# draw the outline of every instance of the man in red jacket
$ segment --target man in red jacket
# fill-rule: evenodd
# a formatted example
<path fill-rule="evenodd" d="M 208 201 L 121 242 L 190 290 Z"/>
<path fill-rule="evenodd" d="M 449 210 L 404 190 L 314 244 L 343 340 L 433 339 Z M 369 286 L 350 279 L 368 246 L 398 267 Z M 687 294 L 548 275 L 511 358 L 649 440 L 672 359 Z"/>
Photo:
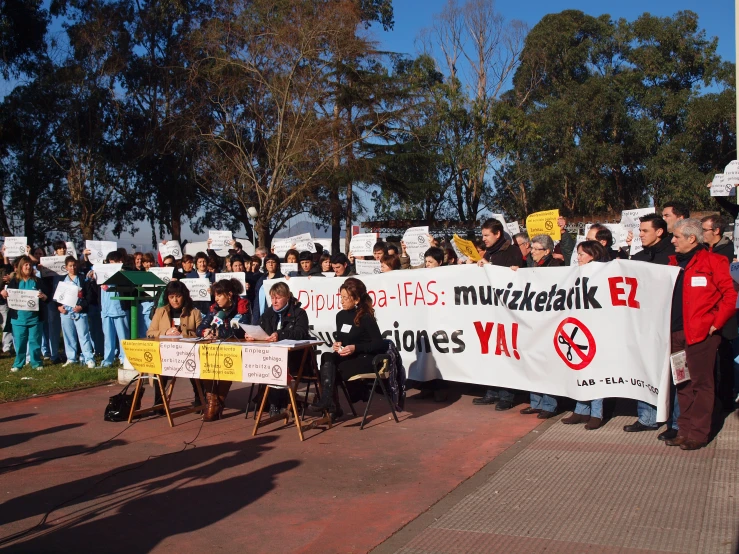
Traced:
<path fill-rule="evenodd" d="M 720 343 L 720 330 L 735 313 L 737 294 L 733 286 L 726 257 L 709 252 L 701 243 L 702 231 L 701 222 L 696 219 L 686 219 L 675 222 L 672 241 L 675 246 L 676 255 L 670 257 L 670 265 L 682 267 L 675 286 L 672 303 L 671 325 L 672 353 L 685 350 L 690 380 L 677 385 L 678 400 L 681 412 L 678 420 L 679 436 L 664 442 L 670 446 L 679 446 L 684 450 L 694 450 L 704 447 L 708 442 L 714 406 L 714 367 L 717 350 Z"/>

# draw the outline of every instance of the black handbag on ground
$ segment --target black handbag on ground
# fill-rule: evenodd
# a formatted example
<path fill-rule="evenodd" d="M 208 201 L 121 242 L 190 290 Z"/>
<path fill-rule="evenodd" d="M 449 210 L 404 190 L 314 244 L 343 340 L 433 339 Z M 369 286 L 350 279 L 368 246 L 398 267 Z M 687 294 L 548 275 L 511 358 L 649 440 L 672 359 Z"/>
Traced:
<path fill-rule="evenodd" d="M 128 389 L 138 378 L 138 376 L 132 379 L 123 389 L 120 393 L 110 397 L 104 412 L 104 420 L 114 422 L 127 421 L 130 413 L 133 400 L 134 392 L 127 394 Z M 146 389 L 141 388 L 139 397 L 137 403 L 136 410 L 140 409 L 141 401 Z"/>

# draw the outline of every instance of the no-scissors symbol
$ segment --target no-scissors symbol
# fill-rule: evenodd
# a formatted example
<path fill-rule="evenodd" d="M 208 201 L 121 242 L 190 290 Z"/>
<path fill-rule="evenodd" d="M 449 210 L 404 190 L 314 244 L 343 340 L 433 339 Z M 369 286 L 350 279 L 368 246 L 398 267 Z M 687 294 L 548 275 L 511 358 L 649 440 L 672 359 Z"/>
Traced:
<path fill-rule="evenodd" d="M 144 358 L 147 363 L 151 363 L 153 361 L 153 357 L 152 353 L 148 352 L 145 352 L 144 354 Z"/>
<path fill-rule="evenodd" d="M 190 372 L 194 372 L 196 368 L 196 363 L 194 359 L 190 358 L 186 360 L 185 366 L 186 370 Z"/>
<path fill-rule="evenodd" d="M 552 230 L 554 226 L 552 221 L 545 221 L 545 228 L 548 230 Z"/>
<path fill-rule="evenodd" d="M 233 361 L 231 357 L 225 357 L 224 360 L 224 365 L 225 367 L 231 369 L 229 368 L 233 367 Z"/>
<path fill-rule="evenodd" d="M 593 336 L 589 329 L 581 322 L 575 318 L 569 317 L 561 322 L 556 331 L 554 337 L 554 347 L 560 357 L 568 367 L 574 370 L 581 370 L 588 366 L 595 356 L 596 350 L 596 344 Z"/>
<path fill-rule="evenodd" d="M 274 365 L 272 368 L 272 374 L 274 378 L 278 379 L 281 377 L 282 373 L 282 369 L 280 365 Z"/>

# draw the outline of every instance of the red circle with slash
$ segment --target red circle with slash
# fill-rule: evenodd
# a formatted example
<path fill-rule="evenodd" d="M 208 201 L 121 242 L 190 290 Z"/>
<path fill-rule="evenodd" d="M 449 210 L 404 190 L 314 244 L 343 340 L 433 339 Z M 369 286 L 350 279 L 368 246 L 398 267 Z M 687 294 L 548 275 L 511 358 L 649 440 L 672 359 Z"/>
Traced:
<path fill-rule="evenodd" d="M 593 336 L 589 329 L 581 322 L 577 318 L 569 317 L 563 320 L 556 329 L 554 337 L 554 346 L 556 351 L 565 364 L 573 370 L 581 370 L 588 366 L 594 358 L 596 351 L 596 344 Z M 571 325 L 571 330 L 565 328 L 566 325 Z"/>

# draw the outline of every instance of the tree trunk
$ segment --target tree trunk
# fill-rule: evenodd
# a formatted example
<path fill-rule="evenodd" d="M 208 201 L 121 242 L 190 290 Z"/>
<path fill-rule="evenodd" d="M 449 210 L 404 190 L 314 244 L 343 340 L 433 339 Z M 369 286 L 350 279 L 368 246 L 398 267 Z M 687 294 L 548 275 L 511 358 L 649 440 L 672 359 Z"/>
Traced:
<path fill-rule="evenodd" d="M 177 241 L 181 243 L 181 211 L 178 206 L 171 209 L 171 226 L 172 234 L 171 239 Z"/>
<path fill-rule="evenodd" d="M 331 217 L 330 221 L 331 227 L 331 253 L 335 254 L 340 252 L 341 213 L 341 209 L 338 188 L 332 186 L 329 193 L 330 197 L 330 203 Z"/>
<path fill-rule="evenodd" d="M 345 223 L 346 231 L 345 240 L 345 252 L 348 253 L 349 251 L 352 234 L 352 199 L 353 191 L 352 193 L 353 184 L 350 178 L 347 183 L 346 196 L 346 214 Z"/>
<path fill-rule="evenodd" d="M 256 220 L 256 230 L 259 241 L 259 246 L 269 249 L 271 245 L 271 240 L 268 223 L 260 219 Z"/>

